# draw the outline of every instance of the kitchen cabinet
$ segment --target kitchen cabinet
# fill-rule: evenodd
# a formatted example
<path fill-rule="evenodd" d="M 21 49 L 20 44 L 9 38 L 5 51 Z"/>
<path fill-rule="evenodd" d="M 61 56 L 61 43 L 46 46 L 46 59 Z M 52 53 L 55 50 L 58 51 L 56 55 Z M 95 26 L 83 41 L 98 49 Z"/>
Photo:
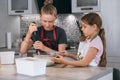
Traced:
<path fill-rule="evenodd" d="M 38 13 L 37 7 L 36 4 L 36 0 L 8 0 L 8 14 L 11 15 L 17 15 L 30 14 L 34 14 Z"/>
<path fill-rule="evenodd" d="M 95 11 L 99 12 L 100 10 L 100 1 L 102 0 L 72 0 L 71 4 L 72 2 L 72 12 L 75 13 L 79 13 L 92 12 L 97 12 Z"/>

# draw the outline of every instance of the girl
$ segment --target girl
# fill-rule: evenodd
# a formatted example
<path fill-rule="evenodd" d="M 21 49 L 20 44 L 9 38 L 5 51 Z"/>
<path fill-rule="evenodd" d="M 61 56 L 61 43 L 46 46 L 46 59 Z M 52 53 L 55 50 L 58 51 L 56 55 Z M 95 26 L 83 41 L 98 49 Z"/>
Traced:
<path fill-rule="evenodd" d="M 106 66 L 106 50 L 105 52 L 106 48 L 105 37 L 104 37 L 105 35 L 104 30 L 102 26 L 102 22 L 100 16 L 98 14 L 94 13 L 89 13 L 87 14 L 81 18 L 81 23 L 82 27 L 81 29 L 84 35 L 85 39 L 86 40 L 80 41 L 77 55 L 69 53 L 70 52 L 64 51 L 60 54 L 62 55 L 58 55 L 58 57 L 52 57 L 51 60 L 55 62 L 60 63 L 67 65 L 78 66 Z M 64 56 L 70 57 L 75 59 L 77 60 L 73 60 L 73 61 L 65 59 L 63 56 Z"/>

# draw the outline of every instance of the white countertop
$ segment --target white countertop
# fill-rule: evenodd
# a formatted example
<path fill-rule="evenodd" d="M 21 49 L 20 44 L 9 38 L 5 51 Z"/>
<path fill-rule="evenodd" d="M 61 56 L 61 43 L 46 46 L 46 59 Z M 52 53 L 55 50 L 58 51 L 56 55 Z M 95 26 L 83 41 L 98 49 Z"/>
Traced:
<path fill-rule="evenodd" d="M 47 67 L 46 72 L 46 74 L 44 75 L 34 77 L 18 74 L 16 72 L 16 66 L 14 65 L 0 65 L 0 80 L 96 80 L 110 73 L 112 73 L 112 68 L 104 67 L 83 67 L 85 68 L 81 67 L 74 67 L 70 66 L 63 68 L 61 68 L 57 66 Z"/>

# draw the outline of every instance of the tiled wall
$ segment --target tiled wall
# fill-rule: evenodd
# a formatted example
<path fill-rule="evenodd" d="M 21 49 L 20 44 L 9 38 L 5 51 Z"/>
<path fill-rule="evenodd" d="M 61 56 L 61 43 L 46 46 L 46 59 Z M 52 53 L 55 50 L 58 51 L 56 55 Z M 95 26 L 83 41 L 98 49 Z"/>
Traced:
<path fill-rule="evenodd" d="M 59 13 L 58 18 L 55 23 L 55 25 L 56 25 L 62 28 L 66 31 L 67 36 L 67 40 L 71 42 L 72 42 L 72 43 L 74 46 L 73 42 L 75 42 L 75 44 L 79 43 L 79 39 L 80 35 L 79 29 L 77 25 L 76 20 L 80 20 L 80 19 L 82 15 L 83 14 L 60 14 Z M 25 15 L 21 16 L 21 23 L 20 34 L 21 38 L 25 33 L 26 35 L 27 29 L 28 31 L 28 26 L 31 21 L 33 21 L 37 22 L 40 27 L 41 23 L 40 25 L 40 19 L 38 14 L 33 14 L 35 15 L 31 14 L 33 15 Z"/>

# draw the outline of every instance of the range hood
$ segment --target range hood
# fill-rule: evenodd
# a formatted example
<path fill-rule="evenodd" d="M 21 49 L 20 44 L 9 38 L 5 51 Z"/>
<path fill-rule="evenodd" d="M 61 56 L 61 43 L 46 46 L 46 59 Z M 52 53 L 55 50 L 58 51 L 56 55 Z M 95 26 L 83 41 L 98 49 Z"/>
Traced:
<path fill-rule="evenodd" d="M 53 4 L 57 9 L 58 14 L 71 13 L 71 0 L 53 0 Z M 43 5 L 43 4 L 45 0 L 37 0 L 37 4 L 39 9 L 40 10 Z"/>

